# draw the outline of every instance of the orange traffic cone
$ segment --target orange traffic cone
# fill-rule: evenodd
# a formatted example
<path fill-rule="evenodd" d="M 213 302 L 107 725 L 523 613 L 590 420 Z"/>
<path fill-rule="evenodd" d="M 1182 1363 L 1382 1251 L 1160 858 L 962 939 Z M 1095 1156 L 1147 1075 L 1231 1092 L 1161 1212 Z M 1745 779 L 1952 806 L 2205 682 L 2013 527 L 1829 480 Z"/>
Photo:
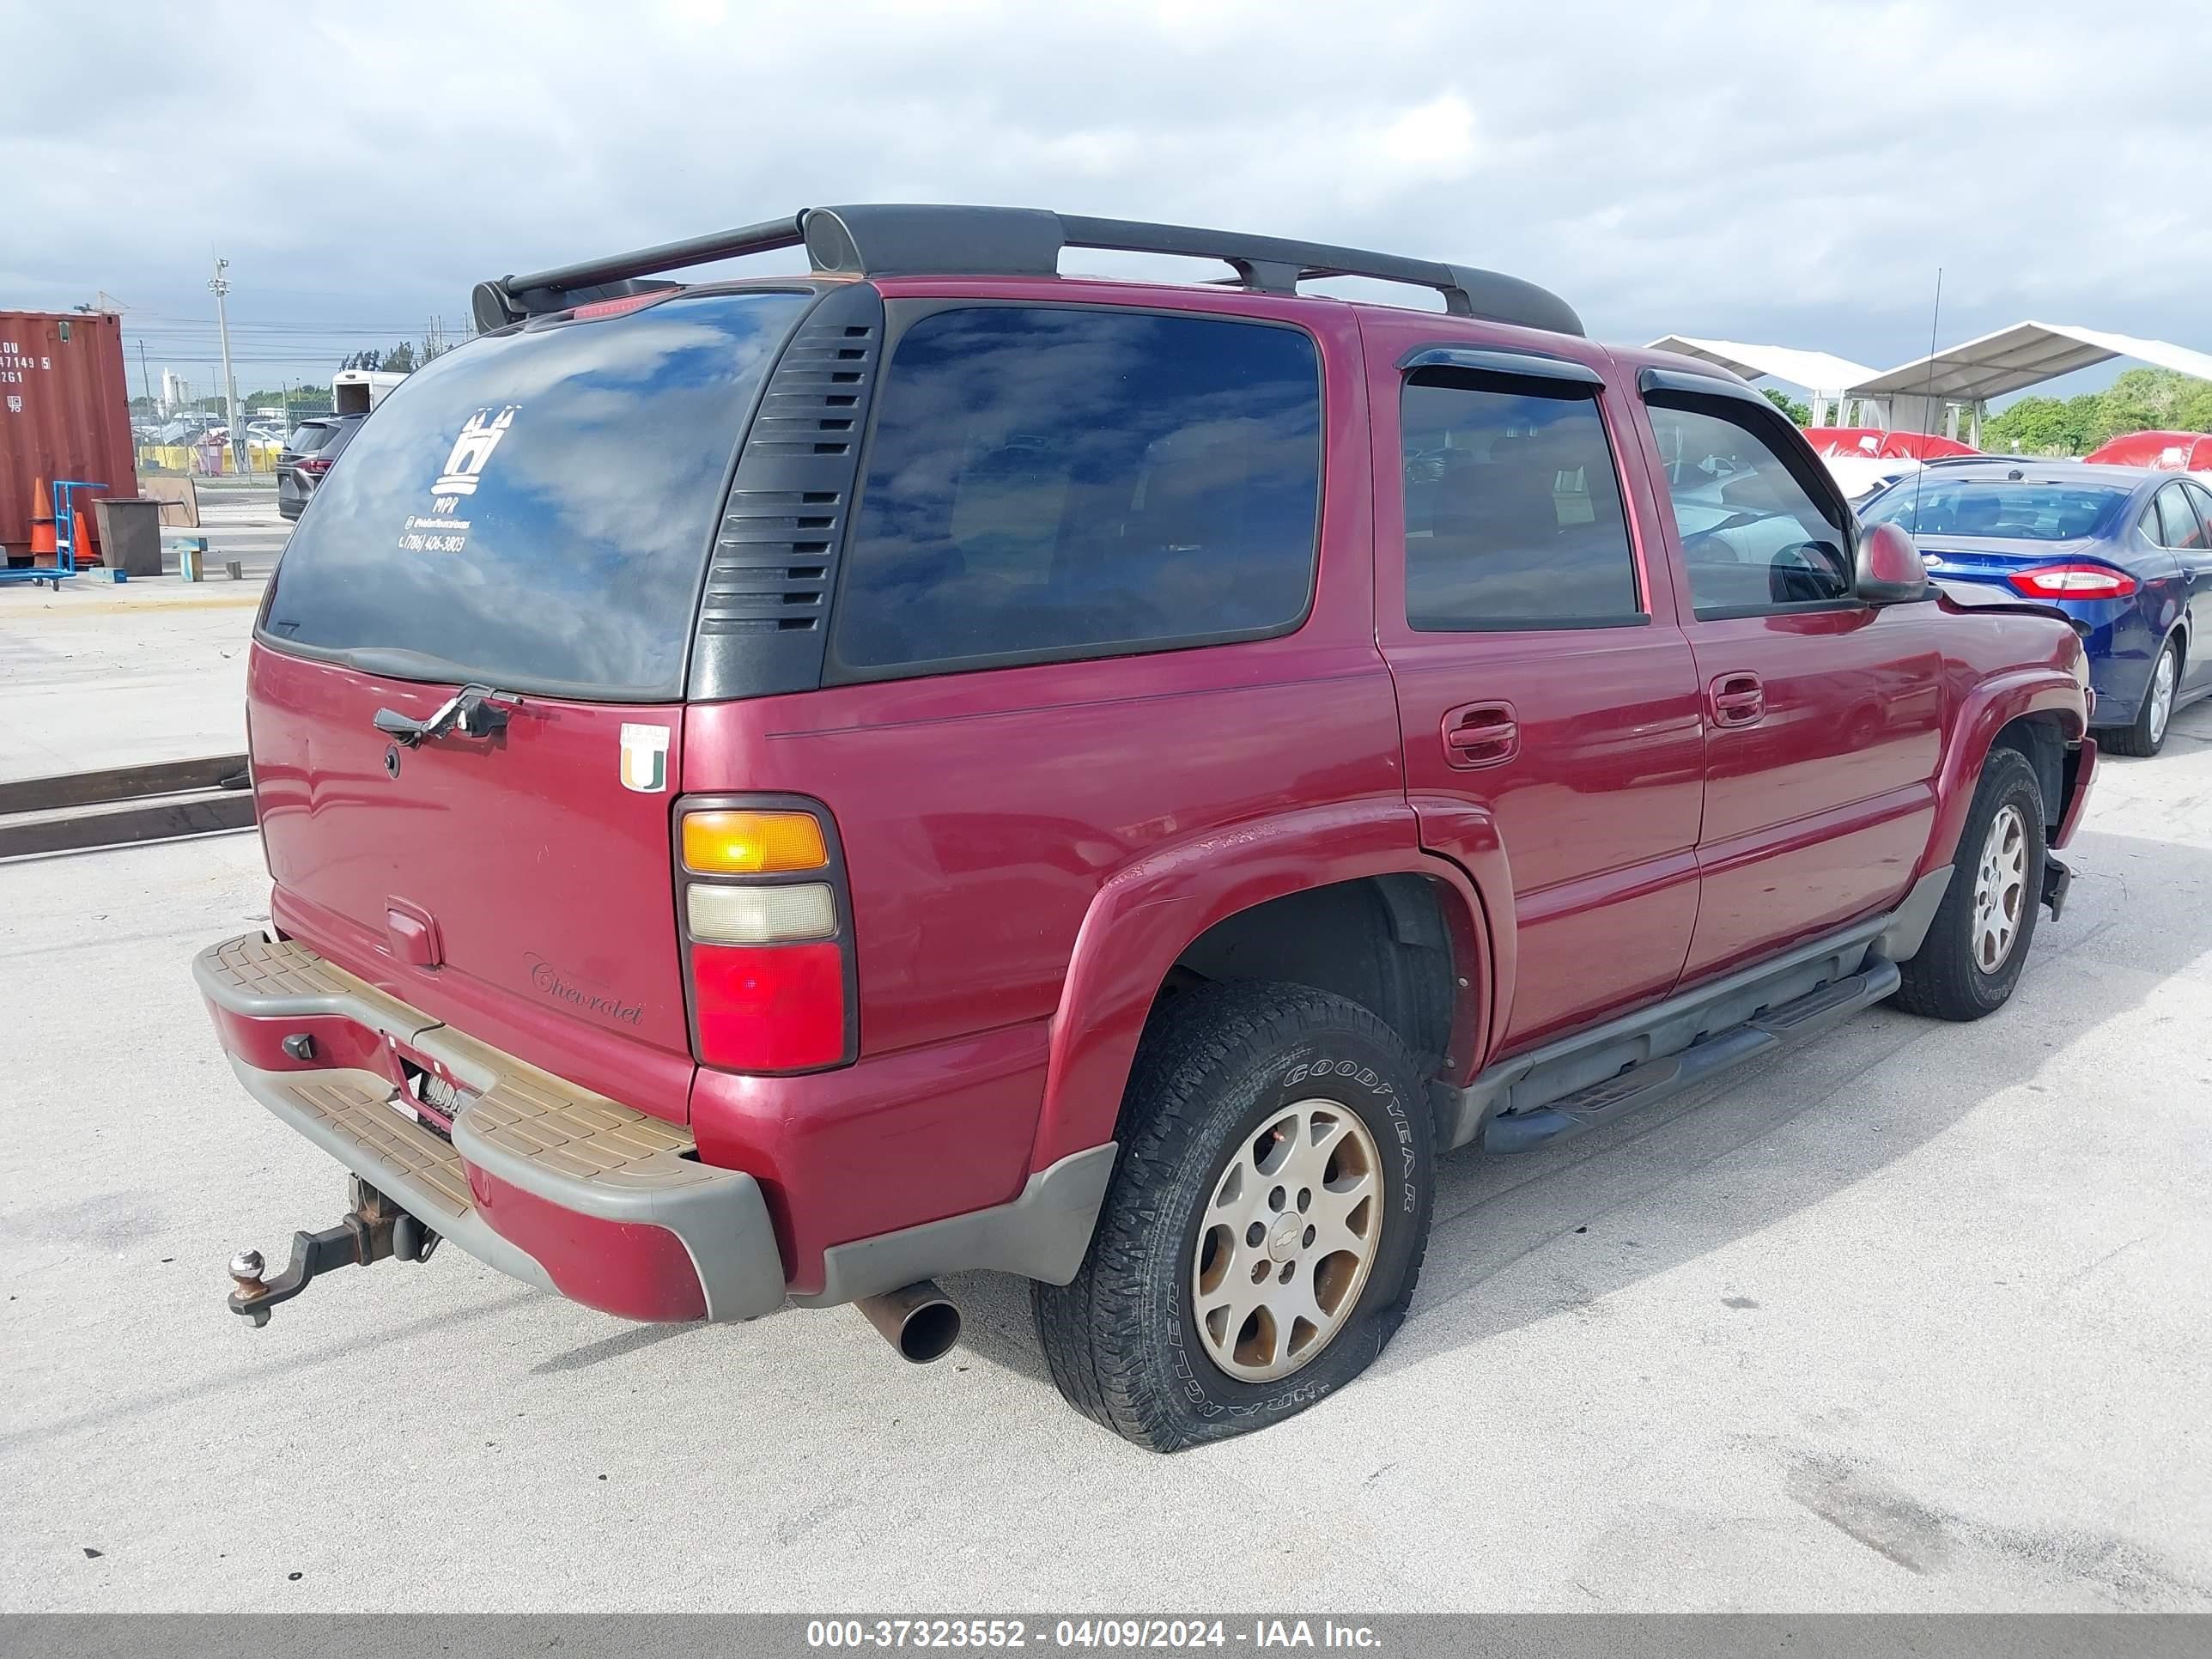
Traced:
<path fill-rule="evenodd" d="M 73 544 L 75 562 L 79 566 L 102 563 L 92 520 L 82 509 L 73 510 L 75 528 Z"/>
<path fill-rule="evenodd" d="M 33 510 L 30 545 L 33 563 L 55 562 L 58 556 L 57 533 L 46 484 L 42 479 L 34 481 Z"/>

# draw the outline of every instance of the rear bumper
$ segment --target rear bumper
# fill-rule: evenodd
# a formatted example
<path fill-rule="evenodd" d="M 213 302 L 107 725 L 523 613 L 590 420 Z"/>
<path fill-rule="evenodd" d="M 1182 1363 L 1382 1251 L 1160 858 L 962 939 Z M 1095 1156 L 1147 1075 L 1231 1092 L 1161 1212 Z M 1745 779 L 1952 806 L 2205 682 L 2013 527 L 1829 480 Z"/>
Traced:
<path fill-rule="evenodd" d="M 296 945 L 250 934 L 211 946 L 195 959 L 194 974 L 240 1084 L 273 1113 L 462 1249 L 514 1277 L 623 1317 L 647 1320 L 749 1319 L 783 1304 L 787 1279 L 768 1207 L 752 1176 L 700 1163 L 688 1133 L 559 1079 L 424 1016 Z M 455 1083 L 467 1098 L 453 1119 L 451 1142 L 407 1115 L 403 1057 Z M 286 1051 L 285 1040 L 308 1037 L 306 1057 Z"/>

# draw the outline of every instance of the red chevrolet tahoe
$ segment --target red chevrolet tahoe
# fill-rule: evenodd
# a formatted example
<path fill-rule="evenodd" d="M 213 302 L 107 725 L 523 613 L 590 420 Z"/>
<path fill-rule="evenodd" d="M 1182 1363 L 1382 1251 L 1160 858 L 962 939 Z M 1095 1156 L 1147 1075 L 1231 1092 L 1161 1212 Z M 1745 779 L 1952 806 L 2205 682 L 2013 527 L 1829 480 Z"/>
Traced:
<path fill-rule="evenodd" d="M 455 1246 L 518 1278 L 631 1320 L 749 1320 L 784 1305 L 859 1303 L 911 1358 L 942 1353 L 958 1326 L 934 1276 L 981 1268 L 1027 1276 L 1051 1373 L 1071 1402 L 1132 1441 L 1170 1449 L 1268 1424 L 1356 1376 L 1403 1319 L 1423 1255 L 1439 1155 L 1521 1151 L 1595 1125 L 1884 1000 L 1942 1019 L 1978 1018 L 2010 995 L 2092 781 L 2083 649 L 2064 619 L 2028 605 L 1968 608 L 1932 588 L 1901 532 L 1862 530 L 1799 433 L 1744 383 L 1698 362 L 1591 344 L 1562 301 L 1494 272 L 1280 240 L 1008 209 L 843 207 L 478 288 L 478 338 L 411 374 L 363 426 L 308 506 L 258 614 L 249 682 L 252 770 L 273 894 L 270 927 L 208 948 L 195 973 L 245 1089 L 352 1172 L 350 1209 L 272 1273 L 242 1255 L 230 1305 L 259 1323 L 321 1271 Z M 1059 276 L 1067 246 L 1216 258 L 1228 280 L 1189 286 Z M 1442 313 L 1301 294 L 1302 282 L 1351 273 L 1434 289 Z M 676 283 L 659 273 L 799 246 L 811 274 Z"/>

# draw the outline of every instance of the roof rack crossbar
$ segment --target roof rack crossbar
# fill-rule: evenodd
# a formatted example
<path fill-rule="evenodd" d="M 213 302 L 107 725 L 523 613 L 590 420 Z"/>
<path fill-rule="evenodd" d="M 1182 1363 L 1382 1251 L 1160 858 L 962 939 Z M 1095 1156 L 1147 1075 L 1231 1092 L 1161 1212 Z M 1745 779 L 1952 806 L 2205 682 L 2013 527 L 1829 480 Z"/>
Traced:
<path fill-rule="evenodd" d="M 1294 293 L 1299 282 L 1350 275 L 1425 287 L 1439 292 L 1453 313 L 1558 332 L 1582 334 L 1580 319 L 1558 295 L 1516 277 L 1471 267 L 1283 238 L 1023 209 L 939 205 L 863 204 L 807 210 L 757 225 L 479 284 L 473 301 L 478 327 L 488 331 L 530 316 L 641 289 L 643 278 L 744 255 L 804 246 L 817 271 L 861 276 L 911 274 L 1053 276 L 1063 248 L 1076 247 L 1218 259 L 1231 266 L 1239 284 L 1269 292 Z"/>

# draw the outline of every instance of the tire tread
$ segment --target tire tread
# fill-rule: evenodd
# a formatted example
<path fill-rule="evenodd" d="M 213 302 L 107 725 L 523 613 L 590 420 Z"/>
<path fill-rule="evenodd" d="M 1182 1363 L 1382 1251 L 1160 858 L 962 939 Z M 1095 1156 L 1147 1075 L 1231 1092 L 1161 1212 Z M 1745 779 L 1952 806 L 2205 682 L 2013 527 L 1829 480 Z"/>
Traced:
<path fill-rule="evenodd" d="M 1155 1338 L 1144 1302 L 1140 1254 L 1152 1235 L 1207 1104 L 1202 1091 L 1228 1071 L 1258 1063 L 1306 1035 L 1350 1025 L 1401 1062 L 1401 1077 L 1419 1077 L 1418 1069 L 1396 1034 L 1367 1008 L 1340 997 L 1300 985 L 1233 981 L 1184 992 L 1154 1018 L 1133 1067 L 1121 1128 L 1122 1147 L 1088 1255 L 1068 1285 L 1032 1285 L 1032 1308 L 1052 1378 L 1067 1401 L 1102 1426 L 1154 1451 L 1172 1451 L 1213 1437 L 1194 1436 L 1156 1383 L 1148 1364 Z M 1426 1245 L 1418 1239 L 1400 1292 L 1400 1311 L 1410 1298 Z"/>
<path fill-rule="evenodd" d="M 1890 1000 L 1901 1011 L 1958 1023 L 1983 1018 L 2007 1001 L 2031 945 L 2040 899 L 2039 878 L 2044 862 L 2039 837 L 2044 831 L 2041 787 L 2027 759 L 2013 748 L 1992 749 L 1984 765 L 1960 837 L 1952 878 L 1919 951 L 1900 965 L 1901 984 Z M 2000 805 L 2008 798 L 2025 793 L 2028 823 L 2038 836 L 2036 856 L 2030 859 L 2021 933 L 2000 974 L 2008 975 L 2003 994 L 1991 1004 L 1982 993 L 1984 980 L 1972 959 L 1967 937 L 1974 887 L 1967 860 L 1978 857 L 1982 841 Z"/>

